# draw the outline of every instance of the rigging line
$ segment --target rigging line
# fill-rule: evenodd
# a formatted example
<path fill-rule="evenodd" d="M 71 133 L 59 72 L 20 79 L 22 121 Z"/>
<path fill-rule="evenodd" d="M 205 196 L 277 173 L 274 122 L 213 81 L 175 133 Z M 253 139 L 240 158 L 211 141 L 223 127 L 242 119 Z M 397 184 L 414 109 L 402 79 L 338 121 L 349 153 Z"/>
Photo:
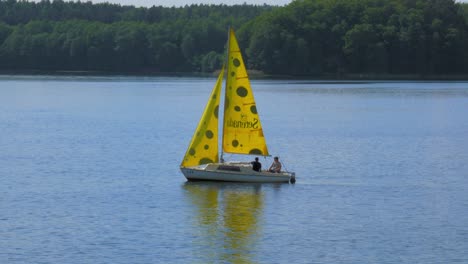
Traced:
<path fill-rule="evenodd" d="M 224 157 L 223 159 L 224 149 L 224 134 L 225 116 L 226 110 L 225 112 L 226 98 L 227 88 L 229 76 L 230 66 L 229 59 L 230 47 L 231 49 L 230 44 L 231 26 L 229 26 L 228 31 L 227 47 L 223 66 L 223 70 L 224 70 L 224 66 L 226 63 L 226 73 L 224 89 L 224 97 L 223 110 L 224 108 L 223 114 L 222 125 L 221 154 L 221 163 L 224 163 Z M 220 95 L 223 94 L 221 90 Z"/>
<path fill-rule="evenodd" d="M 283 160 L 282 164 L 284 168 L 284 171 L 287 172 L 288 172 L 288 169 L 287 169 L 284 161 L 281 157 L 282 162 Z"/>

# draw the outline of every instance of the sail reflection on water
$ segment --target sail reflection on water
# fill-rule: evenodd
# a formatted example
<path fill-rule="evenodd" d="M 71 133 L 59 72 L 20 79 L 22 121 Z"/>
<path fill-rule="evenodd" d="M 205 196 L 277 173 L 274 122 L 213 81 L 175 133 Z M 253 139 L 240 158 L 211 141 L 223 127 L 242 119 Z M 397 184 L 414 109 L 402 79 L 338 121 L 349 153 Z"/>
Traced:
<path fill-rule="evenodd" d="M 195 252 L 196 257 L 208 262 L 219 261 L 231 263 L 249 263 L 256 262 L 252 260 L 256 245 L 256 239 L 260 231 L 259 219 L 261 219 L 263 208 L 263 194 L 260 189 L 262 185 L 247 185 L 245 184 L 235 185 L 223 183 L 203 182 L 188 182 L 184 184 L 184 188 L 191 202 L 195 209 L 194 226 L 195 224 L 194 234 L 197 252 Z"/>

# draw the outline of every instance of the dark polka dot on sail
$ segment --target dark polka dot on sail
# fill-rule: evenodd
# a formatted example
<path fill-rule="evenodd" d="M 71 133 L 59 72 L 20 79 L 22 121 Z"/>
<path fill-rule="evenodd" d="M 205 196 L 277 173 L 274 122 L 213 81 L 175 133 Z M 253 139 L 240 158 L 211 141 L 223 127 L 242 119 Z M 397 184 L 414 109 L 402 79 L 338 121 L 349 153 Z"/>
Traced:
<path fill-rule="evenodd" d="M 238 140 L 234 140 L 233 139 L 232 144 L 233 147 L 237 147 L 239 144 Z"/>
<path fill-rule="evenodd" d="M 214 110 L 214 114 L 215 118 L 218 118 L 219 110 L 219 105 L 216 105 L 215 109 Z"/>
<path fill-rule="evenodd" d="M 207 157 L 200 159 L 199 164 L 200 165 L 211 163 L 214 163 L 212 162 L 214 161 L 209 158 L 205 158 Z"/>
<path fill-rule="evenodd" d="M 209 145 L 205 145 L 204 148 L 206 150 L 210 149 L 209 148 Z"/>
<path fill-rule="evenodd" d="M 258 149 L 254 148 L 255 149 L 251 149 L 249 153 L 249 154 L 254 155 L 263 155 L 262 151 Z"/>
<path fill-rule="evenodd" d="M 236 92 L 238 96 L 242 97 L 246 97 L 248 95 L 248 91 L 245 87 L 241 86 L 237 88 Z"/>
<path fill-rule="evenodd" d="M 241 64 L 240 60 L 236 58 L 233 59 L 233 64 L 235 67 L 239 67 Z"/>
<path fill-rule="evenodd" d="M 214 135 L 212 131 L 210 130 L 208 130 L 205 132 L 205 136 L 210 139 L 213 138 Z"/>
<path fill-rule="evenodd" d="M 191 148 L 190 147 L 189 154 L 192 156 L 194 156 L 196 152 L 195 149 Z"/>
<path fill-rule="evenodd" d="M 252 105 L 250 108 L 250 110 L 253 114 L 257 114 L 257 110 L 256 105 Z"/>
<path fill-rule="evenodd" d="M 235 72 L 231 72 L 231 76 L 234 77 L 235 76 Z"/>
<path fill-rule="evenodd" d="M 241 110 L 242 109 L 238 106 L 235 106 L 234 109 L 235 111 L 240 112 Z"/>

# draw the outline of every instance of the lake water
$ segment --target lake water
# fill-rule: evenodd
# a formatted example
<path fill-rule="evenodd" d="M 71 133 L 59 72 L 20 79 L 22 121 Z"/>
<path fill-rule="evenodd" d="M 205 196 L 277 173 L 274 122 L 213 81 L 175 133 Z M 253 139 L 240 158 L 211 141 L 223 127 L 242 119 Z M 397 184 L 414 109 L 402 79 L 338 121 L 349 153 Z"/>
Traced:
<path fill-rule="evenodd" d="M 213 85 L 215 78 L 73 77 L 1 76 L 0 84 L 0 263 L 301 263 L 468 263 L 468 82 L 385 82 L 253 81 L 252 84 L 270 153 L 279 156 L 285 167 L 297 173 L 297 184 L 265 184 L 187 183 L 179 170 L 179 166 Z M 230 159 L 249 160 L 253 157 L 226 156 Z M 260 158 L 265 168 L 272 160 Z"/>

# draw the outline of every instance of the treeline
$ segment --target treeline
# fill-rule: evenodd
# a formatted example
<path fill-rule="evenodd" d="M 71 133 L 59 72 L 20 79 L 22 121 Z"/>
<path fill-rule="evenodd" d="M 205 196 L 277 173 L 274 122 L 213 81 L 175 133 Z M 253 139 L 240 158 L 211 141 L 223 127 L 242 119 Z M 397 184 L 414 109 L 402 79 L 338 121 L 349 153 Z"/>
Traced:
<path fill-rule="evenodd" d="M 89 2 L 65 2 L 61 0 L 33 2 L 10 0 L 0 0 L 0 70 L 69 70 L 92 71 L 127 71 L 136 72 L 140 71 L 163 72 L 211 72 L 219 68 L 221 64 L 229 25 L 239 28 L 242 25 L 263 13 L 275 9 L 275 7 L 242 5 L 231 6 L 221 5 L 194 5 L 177 8 L 156 7 L 146 8 L 138 8 L 113 4 L 93 4 Z"/>
<path fill-rule="evenodd" d="M 175 22 L 182 20 L 195 20 L 208 18 L 219 23 L 225 22 L 226 18 L 232 22 L 239 23 L 243 23 L 256 17 L 264 11 L 275 9 L 275 7 L 265 5 L 261 6 L 251 5 L 236 5 L 232 6 L 222 5 L 192 5 L 179 8 L 173 7 L 153 6 L 148 8 L 129 6 L 122 6 L 118 4 L 102 3 L 93 4 L 92 2 L 75 2 L 71 1 L 65 2 L 62 0 L 43 0 L 39 2 L 30 2 L 23 0 L 0 0 L 0 21 L 10 25 L 25 24 L 31 21 L 38 20 L 56 21 L 79 20 L 96 21 L 106 23 L 112 23 L 122 21 L 130 21 L 150 23 Z"/>
<path fill-rule="evenodd" d="M 61 0 L 34 2 L 10 0 L 0 0 L 0 70 L 58 70 L 156 72 L 210 72 L 219 69 L 223 60 L 228 26 L 236 28 L 249 67 L 270 74 L 318 76 L 327 74 L 342 75 L 357 73 L 436 75 L 441 74 L 468 74 L 468 5 L 456 3 L 452 0 L 297 0 L 285 7 L 242 5 L 233 6 L 219 5 L 193 5 L 177 8 L 158 7 L 142 8 L 112 4 L 93 4 L 89 2 L 65 2 Z"/>
<path fill-rule="evenodd" d="M 284 73 L 296 75 L 311 75 L 329 73 L 345 74 L 350 73 L 407 74 L 429 75 L 452 74 L 468 74 L 468 14 L 467 4 L 458 4 L 451 0 L 297 0 L 288 6 L 263 15 L 254 21 L 255 27 L 250 33 L 248 54 L 250 58 L 249 62 L 255 67 L 270 73 Z"/>
<path fill-rule="evenodd" d="M 181 25 L 168 23 L 160 24 L 150 24 L 135 22 L 119 22 L 108 24 L 104 23 L 79 20 L 70 20 L 61 22 L 49 21 L 31 21 L 26 24 L 12 27 L 4 24 L 0 24 L 0 41 L 4 40 L 0 48 L 0 68 L 7 70 L 22 70 L 26 69 L 49 70 L 128 71 L 153 71 L 170 72 L 213 71 L 219 67 L 226 37 L 226 30 L 209 21 L 205 21 L 191 24 L 186 22 Z M 185 27 L 187 32 L 194 32 L 185 34 L 180 31 L 180 27 Z"/>

